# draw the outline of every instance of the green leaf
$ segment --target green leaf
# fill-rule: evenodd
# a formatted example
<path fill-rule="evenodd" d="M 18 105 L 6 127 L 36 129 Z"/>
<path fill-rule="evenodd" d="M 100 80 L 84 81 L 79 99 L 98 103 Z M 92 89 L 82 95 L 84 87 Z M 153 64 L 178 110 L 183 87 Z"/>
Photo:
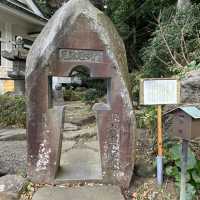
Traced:
<path fill-rule="evenodd" d="M 200 183 L 200 175 L 196 172 L 198 171 L 192 171 L 192 177 L 195 182 L 196 183 Z"/>
<path fill-rule="evenodd" d="M 197 163 L 197 162 L 194 152 L 190 151 L 192 150 L 190 148 L 188 152 L 188 156 L 187 169 L 189 170 L 195 168 L 195 166 Z"/>
<path fill-rule="evenodd" d="M 181 173 L 179 170 L 176 175 L 175 173 L 174 175 L 176 182 L 180 184 L 181 180 Z M 189 182 L 191 178 L 189 173 L 187 173 L 186 176 L 186 182 Z"/>
<path fill-rule="evenodd" d="M 186 190 L 186 200 L 191 200 L 195 197 L 196 191 L 194 186 L 188 183 L 186 186 L 187 187 Z"/>
<path fill-rule="evenodd" d="M 175 162 L 176 166 L 181 168 L 181 144 L 177 144 L 173 146 L 169 151 L 171 159 L 175 160 Z M 188 152 L 188 157 L 187 166 L 187 170 L 191 170 L 192 169 L 196 167 L 194 166 L 198 163 L 197 162 L 194 152 L 193 153 L 189 147 Z"/>
<path fill-rule="evenodd" d="M 177 178 L 175 177 L 180 176 L 179 173 L 180 175 L 178 168 L 175 166 L 168 166 L 167 168 L 166 166 L 165 172 L 166 170 L 166 175 L 173 177 Z"/>
<path fill-rule="evenodd" d="M 179 160 L 182 158 L 180 157 L 181 155 L 180 156 L 181 150 L 181 145 L 180 144 L 176 144 L 169 150 L 170 156 L 173 160 Z"/>
<path fill-rule="evenodd" d="M 193 61 L 188 64 L 188 68 L 190 68 L 194 69 L 196 65 L 196 61 L 195 60 Z"/>

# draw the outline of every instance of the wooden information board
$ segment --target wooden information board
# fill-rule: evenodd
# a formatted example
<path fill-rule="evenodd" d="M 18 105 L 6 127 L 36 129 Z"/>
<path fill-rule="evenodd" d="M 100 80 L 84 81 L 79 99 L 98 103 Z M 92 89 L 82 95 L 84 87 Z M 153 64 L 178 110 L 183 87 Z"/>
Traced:
<path fill-rule="evenodd" d="M 180 101 L 180 82 L 176 79 L 142 79 L 140 82 L 140 104 L 145 105 L 159 105 L 174 104 L 178 104 Z"/>

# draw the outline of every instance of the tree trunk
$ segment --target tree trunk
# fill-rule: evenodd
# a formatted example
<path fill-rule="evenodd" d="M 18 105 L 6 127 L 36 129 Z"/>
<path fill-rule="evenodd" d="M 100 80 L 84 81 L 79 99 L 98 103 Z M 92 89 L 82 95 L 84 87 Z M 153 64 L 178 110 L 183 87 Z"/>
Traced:
<path fill-rule="evenodd" d="M 178 0 L 177 7 L 178 10 L 183 10 L 189 8 L 192 4 L 191 5 L 191 0 Z"/>

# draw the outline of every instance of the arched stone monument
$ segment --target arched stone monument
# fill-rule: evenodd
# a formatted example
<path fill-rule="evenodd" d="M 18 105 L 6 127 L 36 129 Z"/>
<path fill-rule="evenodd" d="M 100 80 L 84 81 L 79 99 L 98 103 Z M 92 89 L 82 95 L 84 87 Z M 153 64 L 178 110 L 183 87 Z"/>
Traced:
<path fill-rule="evenodd" d="M 100 147 L 102 170 L 102 182 L 105 183 L 117 184 L 124 188 L 128 187 L 132 176 L 134 164 L 135 142 L 135 119 L 128 87 L 128 70 L 125 50 L 123 42 L 111 21 L 102 12 L 97 9 L 87 0 L 72 0 L 62 6 L 49 21 L 39 36 L 34 43 L 28 55 L 26 67 L 26 77 L 27 109 L 28 113 L 27 118 L 28 148 L 28 175 L 34 182 L 41 182 L 54 183 L 60 160 L 63 120 L 63 107 L 59 106 L 52 106 L 51 81 L 51 76 L 68 76 L 73 69 L 78 66 L 84 66 L 89 68 L 91 78 L 99 78 L 107 80 L 107 104 L 103 103 L 99 103 L 94 105 L 93 109 L 96 113 L 97 119 L 98 135 L 100 143 Z"/>

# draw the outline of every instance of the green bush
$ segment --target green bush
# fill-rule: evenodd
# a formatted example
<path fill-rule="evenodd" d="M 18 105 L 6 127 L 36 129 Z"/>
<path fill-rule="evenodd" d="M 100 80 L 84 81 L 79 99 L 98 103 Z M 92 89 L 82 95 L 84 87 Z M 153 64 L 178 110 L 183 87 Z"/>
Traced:
<path fill-rule="evenodd" d="M 83 98 L 83 102 L 84 101 L 88 103 L 96 101 L 99 96 L 97 90 L 93 88 L 91 88 L 87 90 Z"/>
<path fill-rule="evenodd" d="M 71 88 L 69 89 L 65 89 L 63 93 L 64 101 L 80 101 L 82 99 L 81 96 L 82 95 L 81 92 L 76 91 Z"/>
<path fill-rule="evenodd" d="M 200 63 L 200 44 L 199 40 L 200 18 L 200 5 L 195 4 L 188 9 L 181 12 L 181 11 L 178 12 L 175 8 L 171 8 L 164 11 L 163 12 L 158 20 L 157 28 L 152 35 L 152 37 L 149 41 L 149 44 L 141 50 L 141 55 L 143 62 L 144 66 L 143 70 L 146 77 L 164 77 L 173 75 L 175 72 L 170 68 L 181 68 L 186 66 L 190 64 L 194 59 L 197 63 Z"/>
<path fill-rule="evenodd" d="M 25 127 L 26 123 L 26 110 L 25 97 L 21 96 L 20 96 L 1 95 L 0 96 L 0 125 L 3 126 L 12 126 L 21 127 Z"/>
<path fill-rule="evenodd" d="M 165 154 L 166 159 L 165 160 L 165 166 L 166 166 L 165 170 L 165 174 L 170 177 L 174 178 L 177 186 L 179 187 L 180 186 L 181 176 L 181 144 L 170 144 L 167 148 Z M 193 151 L 189 148 L 188 155 L 187 174 L 186 178 L 187 180 L 187 200 L 192 200 L 195 196 L 196 192 L 200 189 L 200 160 L 197 160 Z"/>
<path fill-rule="evenodd" d="M 155 129 L 156 125 L 156 117 L 157 115 L 155 106 L 148 106 L 146 107 L 140 107 L 140 112 L 137 112 L 136 115 L 137 127 L 140 128 L 146 128 L 152 131 L 152 133 Z"/>

